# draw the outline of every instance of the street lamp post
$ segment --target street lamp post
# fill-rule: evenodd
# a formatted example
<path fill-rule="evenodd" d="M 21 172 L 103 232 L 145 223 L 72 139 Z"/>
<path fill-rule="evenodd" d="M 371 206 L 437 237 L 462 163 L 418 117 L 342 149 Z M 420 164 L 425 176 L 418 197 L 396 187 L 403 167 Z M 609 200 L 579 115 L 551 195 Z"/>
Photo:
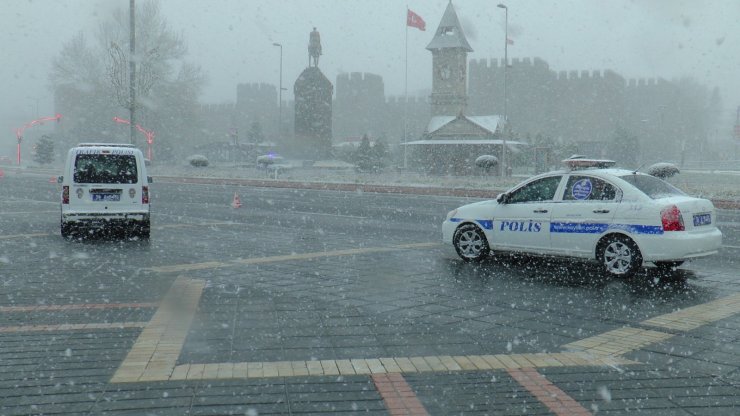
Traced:
<path fill-rule="evenodd" d="M 283 52 L 281 43 L 273 43 L 273 46 L 276 46 L 280 48 L 280 53 L 279 76 L 279 108 L 278 131 L 278 140 L 282 140 L 282 93 L 283 89 L 282 82 L 282 70 Z"/>
<path fill-rule="evenodd" d="M 129 55 L 129 97 L 130 139 L 130 143 L 134 145 L 135 135 L 135 122 L 136 100 L 136 66 L 135 55 L 136 51 L 135 46 L 135 0 L 130 0 L 129 9 L 130 37 L 129 44 L 130 48 Z"/>
<path fill-rule="evenodd" d="M 504 127 L 505 129 L 502 136 L 503 141 L 502 150 L 502 172 L 503 176 L 508 176 L 508 166 L 506 154 L 507 147 L 506 140 L 506 136 L 508 128 L 508 118 L 507 114 L 508 100 L 508 47 L 509 40 L 508 37 L 508 7 L 502 3 L 500 3 L 496 6 L 505 10 L 505 40 L 504 44 L 505 46 L 504 69 Z"/>

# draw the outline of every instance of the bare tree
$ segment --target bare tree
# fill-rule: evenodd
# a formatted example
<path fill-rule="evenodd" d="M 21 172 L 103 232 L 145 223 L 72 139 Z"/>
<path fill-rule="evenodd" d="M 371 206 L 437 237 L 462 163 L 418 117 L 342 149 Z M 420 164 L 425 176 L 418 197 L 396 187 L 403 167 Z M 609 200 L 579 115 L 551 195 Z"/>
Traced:
<path fill-rule="evenodd" d="M 55 87 L 66 84 L 76 85 L 77 87 L 90 89 L 93 87 L 99 87 L 102 80 L 103 71 L 100 57 L 87 43 L 83 32 L 78 32 L 74 37 L 64 44 L 58 56 L 53 59 L 51 72 L 49 77 L 52 84 Z"/>
<path fill-rule="evenodd" d="M 187 49 L 183 36 L 172 29 L 167 23 L 161 12 L 157 2 L 149 0 L 136 3 L 136 54 L 132 57 L 136 63 L 135 83 L 136 107 L 136 122 L 150 130 L 158 131 L 156 142 L 161 145 L 170 140 L 172 149 L 180 149 L 174 141 L 197 136 L 197 119 L 198 100 L 205 78 L 200 67 L 186 61 Z M 130 109 L 129 82 L 129 8 L 119 8 L 101 21 L 92 43 L 87 43 L 82 32 L 71 39 L 63 48 L 55 59 L 50 81 L 55 88 L 64 84 L 77 91 L 84 89 L 87 94 L 84 99 L 73 99 L 78 114 L 84 115 L 84 123 L 80 123 L 96 134 L 110 127 L 112 117 L 122 108 Z"/>

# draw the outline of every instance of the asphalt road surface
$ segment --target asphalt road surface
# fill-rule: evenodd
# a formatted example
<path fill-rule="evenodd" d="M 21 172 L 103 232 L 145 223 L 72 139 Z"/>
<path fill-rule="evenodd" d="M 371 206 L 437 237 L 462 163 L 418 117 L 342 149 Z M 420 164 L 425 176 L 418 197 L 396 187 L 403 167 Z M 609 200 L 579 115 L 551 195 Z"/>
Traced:
<path fill-rule="evenodd" d="M 158 183 L 152 185 L 152 234 L 149 242 L 101 233 L 67 241 L 59 236 L 59 186 L 41 175 L 9 174 L 0 180 L 0 415 L 35 414 L 302 414 L 431 414 L 574 415 L 579 414 L 740 415 L 740 212 L 718 212 L 725 243 L 718 255 L 688 263 L 675 271 L 664 275 L 649 267 L 630 280 L 605 278 L 591 263 L 526 257 L 498 256 L 481 264 L 465 264 L 441 244 L 440 224 L 449 210 L 474 200 L 465 198 Z M 236 191 L 243 205 L 239 210 L 229 206 Z"/>

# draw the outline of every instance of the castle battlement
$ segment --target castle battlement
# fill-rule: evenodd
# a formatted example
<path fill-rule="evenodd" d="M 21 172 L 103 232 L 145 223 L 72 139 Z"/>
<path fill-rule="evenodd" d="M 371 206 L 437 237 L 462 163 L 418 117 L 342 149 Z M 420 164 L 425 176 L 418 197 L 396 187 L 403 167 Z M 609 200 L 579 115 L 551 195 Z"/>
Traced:
<path fill-rule="evenodd" d="M 428 105 L 427 97 L 417 96 L 409 96 L 407 103 L 409 105 Z M 391 105 L 403 105 L 405 101 L 405 96 L 388 96 L 385 100 L 386 104 Z"/>
<path fill-rule="evenodd" d="M 532 58 L 528 57 L 523 58 L 514 58 L 510 59 L 510 67 L 514 67 L 523 68 L 527 67 L 532 68 L 548 70 L 550 69 L 549 64 L 541 58 L 537 57 Z M 480 59 L 473 59 L 469 61 L 469 67 L 473 70 L 480 70 L 482 71 L 494 69 L 503 69 L 504 65 L 504 60 L 502 59 L 493 58 L 487 59 L 482 58 Z"/>
<path fill-rule="evenodd" d="M 337 75 L 337 83 L 342 82 L 346 82 L 359 83 L 363 82 L 372 83 L 382 83 L 382 77 L 376 74 L 364 72 L 352 72 L 350 73 L 341 73 Z"/>
<path fill-rule="evenodd" d="M 263 83 L 241 83 L 237 85 L 237 94 L 244 93 L 272 93 L 277 91 L 277 87 L 271 84 Z"/>
<path fill-rule="evenodd" d="M 235 110 L 235 104 L 231 103 L 224 103 L 220 104 L 204 104 L 200 105 L 199 112 L 202 114 L 221 114 L 230 113 Z"/>

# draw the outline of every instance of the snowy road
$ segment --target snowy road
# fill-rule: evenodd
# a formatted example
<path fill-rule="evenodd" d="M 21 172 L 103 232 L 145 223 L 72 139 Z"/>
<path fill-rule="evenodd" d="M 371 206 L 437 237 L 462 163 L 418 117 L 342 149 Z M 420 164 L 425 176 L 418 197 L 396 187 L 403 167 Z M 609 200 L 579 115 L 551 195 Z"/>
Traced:
<path fill-rule="evenodd" d="M 507 257 L 477 265 L 461 263 L 439 244 L 441 222 L 447 211 L 471 200 L 461 198 L 154 183 L 151 242 L 96 238 L 67 242 L 60 237 L 57 186 L 43 178 L 5 176 L 0 185 L 0 415 L 48 413 L 133 414 L 263 414 L 392 413 L 386 387 L 401 378 L 428 414 L 490 413 L 503 414 L 555 414 L 553 409 L 526 380 L 533 370 L 576 405 L 591 413 L 627 414 L 638 408 L 653 414 L 737 414 L 740 403 L 740 298 L 740 275 L 736 263 L 740 249 L 740 212 L 723 210 L 718 218 L 726 243 L 718 256 L 689 263 L 668 277 L 648 268 L 630 281 L 604 279 L 590 263 Z M 235 191 L 244 207 L 230 208 Z"/>

